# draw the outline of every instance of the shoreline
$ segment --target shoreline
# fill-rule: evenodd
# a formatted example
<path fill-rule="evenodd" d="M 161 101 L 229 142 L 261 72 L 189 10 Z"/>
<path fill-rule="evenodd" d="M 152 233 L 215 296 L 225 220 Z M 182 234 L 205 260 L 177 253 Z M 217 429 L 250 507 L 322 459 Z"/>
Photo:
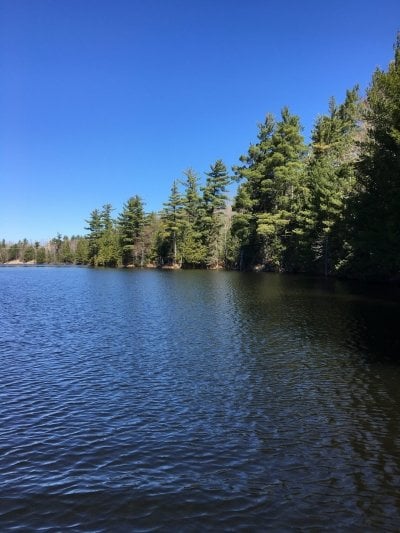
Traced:
<path fill-rule="evenodd" d="M 201 271 L 224 272 L 240 272 L 246 274 L 269 274 L 289 276 L 307 276 L 315 279 L 334 280 L 360 283 L 370 285 L 390 286 L 394 288 L 400 288 L 400 277 L 396 276 L 391 279 L 367 278 L 361 278 L 349 276 L 330 275 L 326 276 L 320 274 L 309 272 L 284 272 L 286 271 L 275 272 L 257 267 L 252 269 L 240 271 L 239 269 L 225 269 L 221 267 L 217 268 L 184 268 L 178 265 L 167 265 L 159 266 L 152 264 L 148 264 L 142 267 L 133 265 L 112 267 L 94 266 L 86 264 L 64 263 L 38 263 L 33 260 L 28 262 L 24 262 L 19 260 L 13 260 L 4 263 L 0 263 L 0 268 L 5 267 L 53 267 L 57 268 L 62 267 L 72 268 L 73 267 L 100 270 L 104 269 L 111 270 L 151 270 L 174 271 Z"/>

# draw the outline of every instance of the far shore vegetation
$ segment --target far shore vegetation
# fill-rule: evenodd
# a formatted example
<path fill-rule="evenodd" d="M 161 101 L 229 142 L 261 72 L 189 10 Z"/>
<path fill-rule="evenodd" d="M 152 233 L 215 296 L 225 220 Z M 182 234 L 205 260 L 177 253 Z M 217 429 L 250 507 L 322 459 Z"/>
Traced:
<path fill-rule="evenodd" d="M 46 243 L 22 241 L 16 242 L 0 241 L 0 263 L 54 263 L 112 267 L 142 267 L 230 269 L 284 272 L 301 272 L 377 280 L 400 280 L 400 36 L 394 49 L 394 58 L 386 70 L 376 70 L 365 95 L 360 96 L 358 86 L 348 90 L 340 104 L 331 98 L 326 115 L 317 116 L 309 145 L 305 144 L 300 118 L 284 107 L 278 119 L 269 114 L 259 126 L 256 140 L 230 172 L 221 159 L 210 165 L 210 171 L 201 177 L 192 169 L 187 169 L 181 178 L 172 182 L 171 191 L 160 212 L 146 213 L 144 200 L 136 195 L 128 199 L 117 214 L 110 203 L 94 210 L 88 215 L 86 235 L 68 237 L 59 234 Z M 234 180 L 238 183 L 237 193 L 233 201 L 228 200 L 227 189 Z"/>

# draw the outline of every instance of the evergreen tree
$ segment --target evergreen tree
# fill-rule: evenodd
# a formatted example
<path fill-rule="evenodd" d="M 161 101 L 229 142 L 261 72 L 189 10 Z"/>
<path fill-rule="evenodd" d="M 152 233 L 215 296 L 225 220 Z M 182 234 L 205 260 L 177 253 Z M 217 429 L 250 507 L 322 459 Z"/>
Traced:
<path fill-rule="evenodd" d="M 131 263 L 135 265 L 143 266 L 145 261 L 144 235 L 145 217 L 143 200 L 137 195 L 128 200 L 123 206 L 123 210 L 118 219 L 118 227 L 121 241 L 122 255 L 122 262 L 125 267 Z"/>
<path fill-rule="evenodd" d="M 379 69 L 374 73 L 367 95 L 364 117 L 367 125 L 366 137 L 361 145 L 360 161 L 357 167 L 358 193 L 351 204 L 348 213 L 349 243 L 346 257 L 342 267 L 343 271 L 362 276 L 385 279 L 398 278 L 400 274 L 400 32 L 395 47 L 394 59 L 390 64 L 386 72 Z"/>
<path fill-rule="evenodd" d="M 35 257 L 35 250 L 33 246 L 27 246 L 24 251 L 23 257 L 23 261 L 26 262 L 30 262 L 34 261 Z"/>
<path fill-rule="evenodd" d="M 104 228 L 103 227 L 101 214 L 98 209 L 94 209 L 90 214 L 90 218 L 86 221 L 88 225 L 85 229 L 89 232 L 87 236 L 88 242 L 88 260 L 90 265 L 95 266 L 99 250 L 100 240 Z"/>
<path fill-rule="evenodd" d="M 179 191 L 176 179 L 173 183 L 168 201 L 164 204 L 164 208 L 161 214 L 161 216 L 163 223 L 163 230 L 159 238 L 158 248 L 160 257 L 162 262 L 166 260 L 174 266 L 178 265 L 178 247 L 181 243 L 181 241 L 184 211 L 184 201 Z"/>
<path fill-rule="evenodd" d="M 89 262 L 92 266 L 107 266 L 112 267 L 118 265 L 120 260 L 120 250 L 118 233 L 115 228 L 115 224 L 111 214 L 113 209 L 111 204 L 105 204 L 100 212 L 97 208 L 92 212 L 86 229 L 89 231 L 88 237 L 89 247 L 89 252 L 88 256 Z"/>
<path fill-rule="evenodd" d="M 76 264 L 80 265 L 84 265 L 88 263 L 89 261 L 89 243 L 88 239 L 83 238 L 79 238 L 77 241 L 76 247 L 75 258 Z"/>
<path fill-rule="evenodd" d="M 206 251 L 203 242 L 201 228 L 201 201 L 199 193 L 198 178 L 191 168 L 184 172 L 186 179 L 183 183 L 185 190 L 182 197 L 183 209 L 181 224 L 181 241 L 180 250 L 183 264 L 187 266 L 198 266 L 205 263 Z"/>
<path fill-rule="evenodd" d="M 8 256 L 7 260 L 10 261 L 14 261 L 19 259 L 20 257 L 20 247 L 18 244 L 14 244 L 10 246 L 8 250 Z"/>
<path fill-rule="evenodd" d="M 208 267 L 218 267 L 221 262 L 225 262 L 226 250 L 226 244 L 228 228 L 228 218 L 226 213 L 227 189 L 231 179 L 222 160 L 217 160 L 214 165 L 210 165 L 210 172 L 206 173 L 207 178 L 206 185 L 202 188 L 203 196 L 202 195 L 201 221 L 202 231 L 204 236 L 203 239 L 206 249 L 206 262 Z"/>
<path fill-rule="evenodd" d="M 5 241 L 3 238 L 0 244 L 0 263 L 4 263 L 7 262 L 8 258 L 8 253 Z"/>
<path fill-rule="evenodd" d="M 56 263 L 55 264 L 59 262 L 59 254 L 62 242 L 62 235 L 59 233 L 57 233 L 56 237 L 52 238 L 47 244 L 46 249 L 46 262 L 52 264 Z"/>
<path fill-rule="evenodd" d="M 60 247 L 59 256 L 59 261 L 63 263 L 67 263 L 69 264 L 74 263 L 75 259 L 74 253 L 73 252 L 71 248 L 71 243 L 67 236 L 64 236 L 63 240 Z"/>
<path fill-rule="evenodd" d="M 96 260 L 96 266 L 114 267 L 118 266 L 120 259 L 120 250 L 119 237 L 115 227 L 115 222 L 111 215 L 113 209 L 111 204 L 105 204 L 100 214 L 101 227 L 102 227 L 101 235 L 99 239 L 99 248 Z"/>
<path fill-rule="evenodd" d="M 225 203 L 227 199 L 227 188 L 231 180 L 226 167 L 222 160 L 218 160 L 212 165 L 210 165 L 210 172 L 206 173 L 207 178 L 206 185 L 202 188 L 203 194 L 203 201 L 206 207 L 206 214 L 211 215 L 217 211 L 225 208 Z"/>
<path fill-rule="evenodd" d="M 323 271 L 326 275 L 336 269 L 340 262 L 343 247 L 344 235 L 344 212 L 355 185 L 355 163 L 358 157 L 358 142 L 360 129 L 361 105 L 357 86 L 347 93 L 344 103 L 338 106 L 332 98 L 329 105 L 329 115 L 319 117 L 315 125 L 312 136 L 311 155 L 308 168 L 309 189 L 310 193 L 308 207 L 302 226 L 303 241 L 308 244 L 305 249 L 309 252 L 309 260 L 308 269 L 312 269 L 312 262 L 316 265 L 317 270 Z"/>
<path fill-rule="evenodd" d="M 288 108 L 283 108 L 280 122 L 276 123 L 271 115 L 267 115 L 265 122 L 259 126 L 258 143 L 250 146 L 247 156 L 241 156 L 244 166 L 234 168 L 236 176 L 247 180 L 239 188 L 234 207 L 237 212 L 233 220 L 233 232 L 245 239 L 241 251 L 241 263 L 253 264 L 257 262 L 275 270 L 285 267 L 285 253 L 291 244 L 291 239 L 297 227 L 298 214 L 302 211 L 306 194 L 304 174 L 306 149 L 301 132 L 299 117 L 290 114 Z"/>
<path fill-rule="evenodd" d="M 198 178 L 192 169 L 189 169 L 184 172 L 186 179 L 182 183 L 185 189 L 184 193 L 182 196 L 182 202 L 186 215 L 186 219 L 190 225 L 195 226 L 198 224 L 200 212 L 200 200 Z"/>
<path fill-rule="evenodd" d="M 160 216 L 153 212 L 152 212 L 145 215 L 145 222 L 143 230 L 143 239 L 145 252 L 145 256 L 146 262 L 156 266 L 160 263 L 159 259 L 158 240 L 161 233 L 162 222 Z"/>
<path fill-rule="evenodd" d="M 118 267 L 120 260 L 120 252 L 119 237 L 117 233 L 113 227 L 109 229 L 104 231 L 99 240 L 99 251 L 95 262 L 95 266 L 114 267 Z"/>
<path fill-rule="evenodd" d="M 36 251 L 36 260 L 37 264 L 44 264 L 46 261 L 46 251 L 44 247 L 39 247 Z"/>

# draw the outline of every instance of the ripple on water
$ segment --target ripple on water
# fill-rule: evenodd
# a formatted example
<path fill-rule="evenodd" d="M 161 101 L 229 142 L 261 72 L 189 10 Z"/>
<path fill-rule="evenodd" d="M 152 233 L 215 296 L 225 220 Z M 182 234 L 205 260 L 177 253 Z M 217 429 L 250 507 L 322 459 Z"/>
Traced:
<path fill-rule="evenodd" d="M 364 356 L 370 339 L 363 336 L 362 301 L 358 300 L 354 312 L 345 297 L 327 299 L 327 294 L 296 285 L 292 278 L 242 276 L 237 273 L 203 273 L 125 272 L 78 269 L 14 269 L 5 276 L 5 268 L 0 273 L 6 281 L 0 294 L 0 463 L 0 524 L 3 530 L 39 531 L 80 530 L 90 531 L 225 530 L 395 530 L 399 522 L 399 369 L 394 365 L 373 364 Z"/>

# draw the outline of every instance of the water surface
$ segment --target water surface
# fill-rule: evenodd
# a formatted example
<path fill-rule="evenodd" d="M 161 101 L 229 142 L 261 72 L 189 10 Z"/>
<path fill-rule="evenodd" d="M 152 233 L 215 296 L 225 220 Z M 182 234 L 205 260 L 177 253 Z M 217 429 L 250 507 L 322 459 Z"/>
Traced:
<path fill-rule="evenodd" d="M 296 276 L 188 271 L 176 272 L 97 270 L 82 268 L 4 268 L 0 268 L 0 521 L 1 531 L 266 531 L 397 531 L 400 523 L 400 369 L 398 365 L 400 314 L 397 293 L 387 289 Z"/>

